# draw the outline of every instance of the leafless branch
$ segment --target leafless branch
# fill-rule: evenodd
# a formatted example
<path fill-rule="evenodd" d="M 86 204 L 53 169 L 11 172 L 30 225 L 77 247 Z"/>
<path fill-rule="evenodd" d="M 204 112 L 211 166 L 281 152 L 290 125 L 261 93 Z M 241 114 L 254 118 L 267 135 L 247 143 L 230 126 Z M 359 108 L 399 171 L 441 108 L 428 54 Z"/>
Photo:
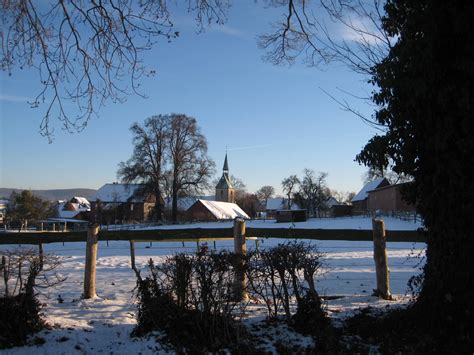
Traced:
<path fill-rule="evenodd" d="M 169 42 L 180 35 L 174 28 L 166 0 L 157 1 L 151 0 L 134 1 L 130 0 L 59 0 L 48 2 L 36 2 L 29 0 L 7 0 L 0 2 L 2 27 L 0 34 L 0 45 L 1 49 L 0 68 L 11 76 L 14 69 L 31 67 L 37 70 L 39 74 L 41 89 L 30 105 L 35 108 L 45 104 L 45 110 L 40 126 L 40 132 L 51 141 L 55 129 L 51 119 L 58 118 L 65 130 L 73 132 L 82 130 L 90 120 L 107 101 L 123 102 L 129 94 L 144 96 L 140 91 L 140 80 L 145 76 L 153 75 L 154 71 L 145 66 L 142 59 L 143 52 L 149 50 L 162 38 Z M 229 5 L 229 0 L 187 0 L 188 10 L 195 13 L 198 25 L 203 29 L 208 23 L 215 22 L 221 24 L 226 20 L 226 12 Z"/>

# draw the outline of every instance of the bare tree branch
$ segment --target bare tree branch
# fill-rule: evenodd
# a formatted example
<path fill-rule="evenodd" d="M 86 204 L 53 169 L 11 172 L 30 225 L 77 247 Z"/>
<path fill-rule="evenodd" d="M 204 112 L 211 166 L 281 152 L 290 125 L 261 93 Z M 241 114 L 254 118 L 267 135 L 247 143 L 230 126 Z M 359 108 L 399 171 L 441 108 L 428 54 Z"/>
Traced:
<path fill-rule="evenodd" d="M 1 49 L 0 68 L 11 76 L 15 68 L 23 68 L 32 67 L 38 71 L 41 87 L 40 91 L 30 104 L 33 108 L 45 105 L 45 111 L 40 125 L 40 132 L 51 141 L 53 137 L 54 127 L 52 120 L 56 119 L 60 121 L 64 129 L 71 132 L 80 131 L 107 101 L 122 102 L 131 94 L 145 96 L 140 91 L 140 80 L 145 76 L 153 75 L 154 71 L 145 66 L 142 59 L 143 52 L 149 50 L 161 39 L 169 42 L 178 37 L 180 33 L 174 29 L 166 0 L 157 1 L 151 0 L 134 1 L 130 0 L 59 0 L 48 2 L 36 2 L 29 0 L 6 0 L 0 2 L 1 16 L 0 45 Z M 212 22 L 220 24 L 225 23 L 229 0 L 186 0 L 188 11 L 195 13 L 198 26 L 202 29 Z"/>

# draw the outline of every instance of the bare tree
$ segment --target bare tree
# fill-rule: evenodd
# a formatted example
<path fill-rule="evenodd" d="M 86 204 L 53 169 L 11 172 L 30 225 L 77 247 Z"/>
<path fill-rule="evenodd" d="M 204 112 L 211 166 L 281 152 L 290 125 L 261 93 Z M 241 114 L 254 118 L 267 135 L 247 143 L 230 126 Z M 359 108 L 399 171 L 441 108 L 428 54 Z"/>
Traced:
<path fill-rule="evenodd" d="M 309 211 L 313 216 L 319 215 L 321 211 L 325 208 L 325 203 L 329 196 L 330 196 L 330 192 L 327 186 L 326 181 L 327 173 L 320 172 L 317 176 L 314 171 L 310 169 L 304 169 L 304 175 L 302 179 L 300 184 L 299 195 Z"/>
<path fill-rule="evenodd" d="M 137 182 L 143 184 L 137 193 L 142 195 L 152 193 L 156 200 L 156 217 L 161 220 L 163 209 L 163 201 L 166 193 L 170 193 L 172 200 L 172 220 L 176 222 L 177 214 L 177 205 L 179 197 L 197 194 L 208 187 L 208 179 L 214 171 L 214 163 L 207 155 L 207 143 L 205 138 L 201 133 L 195 118 L 180 114 L 153 116 L 147 119 L 142 127 L 138 122 L 132 125 L 131 130 L 133 134 L 134 151 L 132 156 L 128 161 L 119 163 L 118 177 L 126 183 Z"/>
<path fill-rule="evenodd" d="M 137 123 L 133 124 L 130 129 L 133 135 L 134 150 L 132 156 L 128 161 L 120 163 L 117 174 L 120 179 L 126 183 L 137 182 L 143 184 L 143 188 L 137 192 L 143 195 L 152 193 L 156 200 L 155 209 L 155 217 L 161 220 L 163 209 L 162 202 L 163 198 L 164 180 L 168 157 L 166 152 L 169 147 L 169 134 L 170 126 L 169 117 L 160 115 L 158 116 L 153 116 L 145 120 L 143 126 Z"/>
<path fill-rule="evenodd" d="M 293 194 L 296 188 L 300 183 L 300 181 L 296 175 L 292 175 L 287 178 L 283 179 L 282 184 L 283 191 L 286 195 L 287 197 L 287 201 L 288 209 L 291 209 L 292 204 L 293 200 Z"/>
<path fill-rule="evenodd" d="M 258 199 L 262 204 L 265 207 L 269 198 L 271 198 L 275 193 L 275 189 L 272 187 L 274 186 L 264 185 L 266 186 L 262 186 L 256 193 Z"/>
<path fill-rule="evenodd" d="M 294 63 L 298 57 L 302 57 L 304 62 L 310 66 L 318 66 L 336 61 L 346 66 L 351 70 L 368 78 L 372 77 L 372 68 L 386 57 L 396 40 L 382 27 L 383 9 L 384 1 L 376 0 L 320 0 L 315 2 L 294 0 L 266 0 L 270 6 L 285 8 L 280 20 L 274 23 L 274 31 L 259 36 L 259 46 L 266 51 L 264 59 L 269 62 L 277 65 Z M 384 130 L 386 126 L 362 114 L 345 99 L 337 98 L 323 89 L 320 89 L 341 106 L 342 109 L 353 113 L 373 128 Z M 342 90 L 343 95 L 349 95 L 351 99 L 363 99 L 367 104 L 371 103 L 371 97 L 358 97 Z"/>
<path fill-rule="evenodd" d="M 207 156 L 207 142 L 205 137 L 200 131 L 195 118 L 180 114 L 170 114 L 169 150 L 168 151 L 170 164 L 172 195 L 172 220 L 176 222 L 177 216 L 177 207 L 178 197 L 192 194 L 196 195 L 208 187 L 209 178 L 214 172 L 215 163 Z"/>
<path fill-rule="evenodd" d="M 142 59 L 143 52 L 149 50 L 161 40 L 170 42 L 180 35 L 172 23 L 169 1 L 144 0 L 137 2 L 130 0 L 77 0 L 71 1 L 57 0 L 48 2 L 25 0 L 0 1 L 1 17 L 0 44 L 0 68 L 11 76 L 16 68 L 34 68 L 39 74 L 38 78 L 41 88 L 30 105 L 34 108 L 44 104 L 46 108 L 40 126 L 40 132 L 51 140 L 54 128 L 51 124 L 51 117 L 57 117 L 66 130 L 79 131 L 85 127 L 90 119 L 106 101 L 123 102 L 128 94 L 144 95 L 139 91 L 140 81 L 144 76 L 153 75 L 155 71 L 145 66 Z M 224 24 L 230 0 L 186 0 L 187 11 L 195 15 L 198 28 L 202 30 L 210 23 Z M 72 102 L 77 107 L 69 109 L 65 102 Z"/>

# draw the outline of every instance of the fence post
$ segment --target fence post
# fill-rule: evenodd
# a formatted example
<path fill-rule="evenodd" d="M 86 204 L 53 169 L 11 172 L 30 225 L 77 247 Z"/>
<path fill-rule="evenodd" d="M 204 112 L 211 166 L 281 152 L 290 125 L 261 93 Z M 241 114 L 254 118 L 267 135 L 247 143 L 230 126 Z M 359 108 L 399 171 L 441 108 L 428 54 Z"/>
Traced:
<path fill-rule="evenodd" d="M 245 271 L 245 262 L 244 258 L 246 255 L 247 250 L 246 245 L 246 239 L 245 235 L 246 231 L 246 227 L 245 220 L 237 217 L 234 221 L 234 226 L 233 230 L 234 238 L 234 251 L 236 255 L 235 275 L 234 284 L 234 296 L 237 301 L 248 300 L 247 287 L 247 281 Z"/>
<path fill-rule="evenodd" d="M 96 264 L 97 252 L 98 232 L 99 228 L 97 224 L 93 224 L 89 226 L 87 235 L 86 250 L 85 272 L 84 277 L 84 289 L 83 298 L 86 299 L 92 298 L 96 296 Z"/>
<path fill-rule="evenodd" d="M 391 300 L 393 299 L 390 293 L 389 276 L 389 271 L 386 250 L 386 236 L 384 222 L 382 219 L 372 219 L 373 234 L 374 252 L 374 257 L 376 272 L 376 283 L 377 287 L 374 291 L 374 295 L 382 298 L 386 300 Z"/>
<path fill-rule="evenodd" d="M 40 270 L 43 270 L 44 262 L 44 254 L 43 245 L 41 241 L 38 245 L 39 249 L 39 256 Z"/>
<path fill-rule="evenodd" d="M 132 269 L 136 272 L 137 272 L 135 261 L 135 244 L 133 240 L 129 240 L 130 246 L 131 265 Z"/>

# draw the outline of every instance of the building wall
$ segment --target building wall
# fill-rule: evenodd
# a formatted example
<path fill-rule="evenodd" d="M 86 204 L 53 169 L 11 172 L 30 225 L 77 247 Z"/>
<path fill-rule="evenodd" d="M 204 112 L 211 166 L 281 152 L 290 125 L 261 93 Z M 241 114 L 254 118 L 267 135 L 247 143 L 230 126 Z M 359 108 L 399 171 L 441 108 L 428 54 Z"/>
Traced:
<path fill-rule="evenodd" d="M 201 203 L 199 201 L 189 208 L 187 212 L 189 220 L 196 221 L 216 221 L 217 219 L 213 214 L 209 212 L 207 208 Z"/>
<path fill-rule="evenodd" d="M 215 200 L 218 201 L 222 202 L 226 202 L 235 203 L 235 191 L 233 188 L 225 189 L 218 189 L 216 188 Z"/>
<path fill-rule="evenodd" d="M 353 215 L 357 215 L 366 214 L 367 212 L 367 200 L 362 200 L 360 201 L 353 201 L 352 206 L 352 213 Z"/>
<path fill-rule="evenodd" d="M 368 203 L 368 209 L 370 212 L 374 212 L 378 210 L 385 212 L 400 211 L 407 212 L 411 212 L 415 211 L 415 207 L 407 202 L 403 199 L 400 190 L 400 186 L 394 185 L 392 186 L 376 190 L 369 192 Z"/>

